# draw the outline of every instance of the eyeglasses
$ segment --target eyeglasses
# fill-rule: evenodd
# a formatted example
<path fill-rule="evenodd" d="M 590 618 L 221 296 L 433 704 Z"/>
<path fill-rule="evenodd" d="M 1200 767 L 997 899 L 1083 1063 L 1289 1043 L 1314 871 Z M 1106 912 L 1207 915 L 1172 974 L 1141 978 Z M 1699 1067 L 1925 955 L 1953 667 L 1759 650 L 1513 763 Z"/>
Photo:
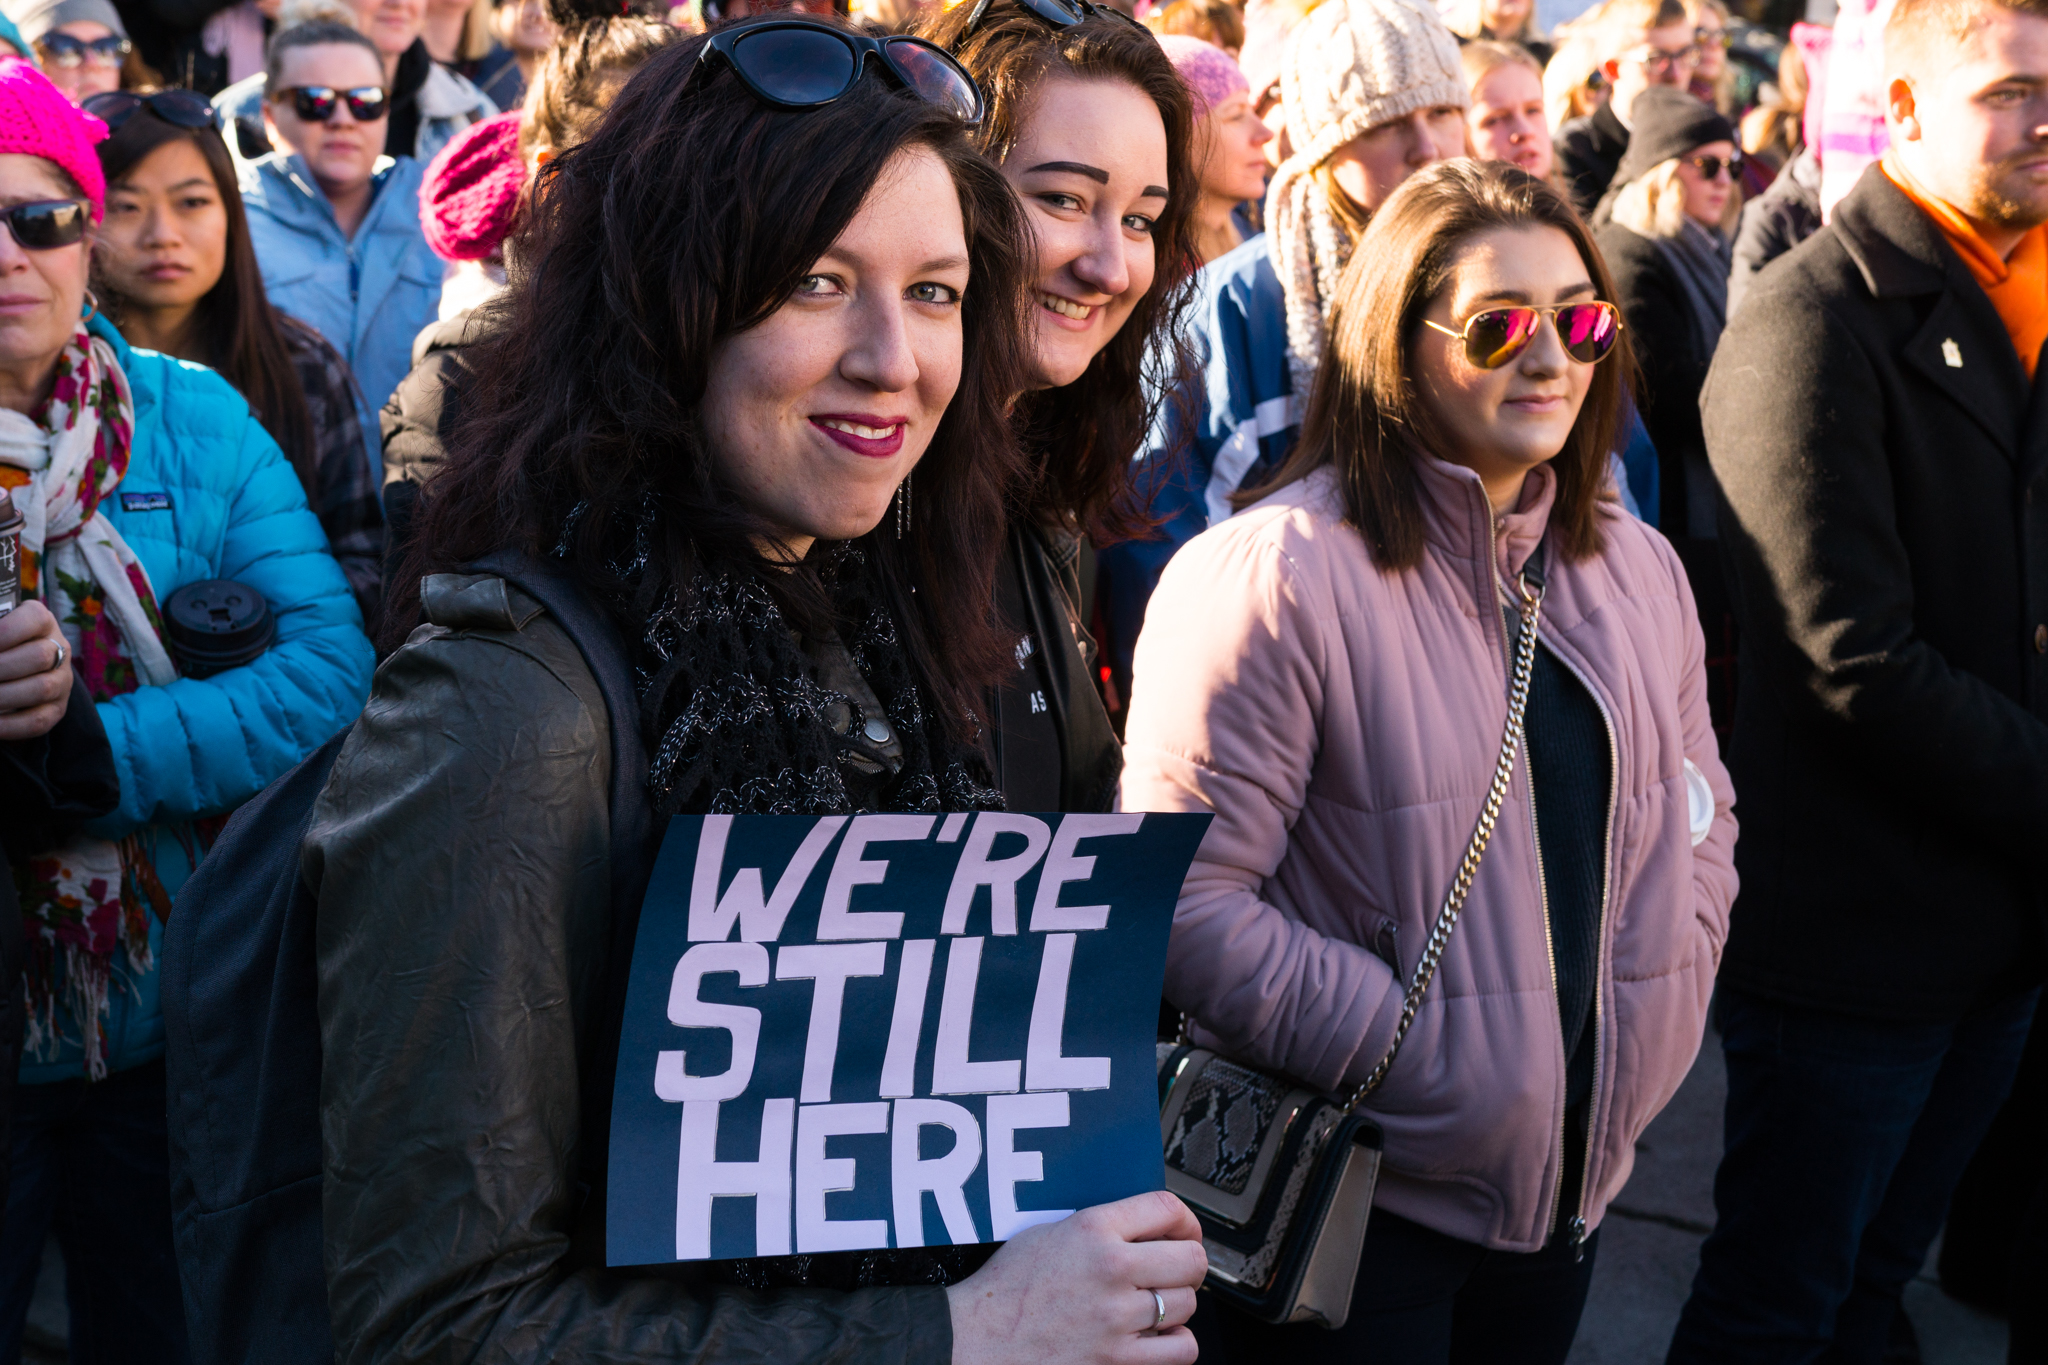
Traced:
<path fill-rule="evenodd" d="M 1596 364 L 1610 353 L 1623 325 L 1617 307 L 1611 303 L 1600 301 L 1542 307 L 1522 306 L 1487 310 L 1473 315 L 1458 331 L 1424 318 L 1426 326 L 1462 341 L 1468 361 L 1481 370 L 1494 370 L 1509 363 L 1526 350 L 1536 336 L 1541 318 L 1550 316 L 1567 355 L 1579 364 Z"/>
<path fill-rule="evenodd" d="M 280 101 L 289 96 L 297 116 L 303 121 L 322 123 L 331 121 L 339 105 L 345 102 L 353 119 L 359 123 L 371 123 L 384 118 L 388 111 L 387 93 L 378 86 L 363 86 L 343 90 L 322 86 L 284 87 L 271 97 Z"/>
<path fill-rule="evenodd" d="M 68 34 L 52 31 L 37 39 L 35 44 L 50 64 L 63 69 L 74 69 L 89 62 L 104 66 L 119 66 L 132 50 L 132 43 L 125 37 L 113 34 L 90 40 L 82 40 Z"/>
<path fill-rule="evenodd" d="M 700 52 L 699 66 L 719 60 L 731 67 L 752 95 L 773 106 L 791 110 L 816 109 L 844 97 L 861 78 L 870 60 L 878 61 L 889 76 L 919 98 L 961 119 L 970 128 L 979 126 L 984 112 L 983 95 L 967 71 L 942 49 L 924 39 L 897 35 L 877 39 L 810 20 L 782 19 L 727 28 L 714 35 Z"/>
<path fill-rule="evenodd" d="M 77 244 L 82 238 L 89 220 L 90 205 L 84 200 L 65 199 L 27 202 L 0 211 L 0 221 L 4 221 L 17 244 L 28 250 L 48 250 Z"/>
<path fill-rule="evenodd" d="M 1690 158 L 1690 162 L 1707 181 L 1717 179 L 1725 169 L 1731 179 L 1740 178 L 1744 164 L 1744 155 L 1738 152 L 1725 157 L 1703 156 Z"/>
<path fill-rule="evenodd" d="M 1149 34 L 1150 30 L 1130 15 L 1109 5 L 1097 5 L 1088 0 L 1016 0 L 1018 7 L 1056 30 L 1062 30 L 1096 18 L 1112 18 Z M 991 8 L 992 0 L 975 0 L 974 6 L 954 45 L 955 49 L 975 32 Z"/>
<path fill-rule="evenodd" d="M 1695 31 L 1695 40 L 1696 48 L 1701 49 L 1716 47 L 1726 50 L 1732 46 L 1732 39 L 1726 30 L 1701 28 Z"/>
<path fill-rule="evenodd" d="M 196 129 L 215 127 L 215 112 L 210 102 L 196 92 L 188 89 L 173 89 L 143 96 L 129 91 L 102 92 L 86 99 L 81 106 L 83 110 L 104 122 L 110 131 L 117 131 L 139 112 L 146 110 L 162 121 L 181 128 Z"/>
<path fill-rule="evenodd" d="M 1621 59 L 1641 65 L 1650 71 L 1667 70 L 1696 65 L 1699 59 L 1698 47 L 1694 44 L 1681 49 L 1667 50 L 1646 44 L 1623 54 Z"/>

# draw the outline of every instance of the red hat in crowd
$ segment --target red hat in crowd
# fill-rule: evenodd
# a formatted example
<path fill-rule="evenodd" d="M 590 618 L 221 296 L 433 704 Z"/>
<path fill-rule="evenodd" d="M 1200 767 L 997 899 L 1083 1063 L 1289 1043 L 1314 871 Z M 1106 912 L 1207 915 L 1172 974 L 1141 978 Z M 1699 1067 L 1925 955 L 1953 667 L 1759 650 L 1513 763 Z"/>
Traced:
<path fill-rule="evenodd" d="M 103 121 L 73 106 L 33 64 L 11 56 L 0 60 L 0 154 L 22 154 L 46 158 L 67 173 L 91 203 L 92 220 L 99 223 L 104 213 L 105 179 L 94 145 L 109 135 Z"/>
<path fill-rule="evenodd" d="M 514 226 L 527 174 L 518 146 L 519 114 L 515 111 L 472 124 L 447 144 L 428 165 L 420 191 L 422 227 L 429 246 L 446 261 L 477 260 L 495 257 Z"/>

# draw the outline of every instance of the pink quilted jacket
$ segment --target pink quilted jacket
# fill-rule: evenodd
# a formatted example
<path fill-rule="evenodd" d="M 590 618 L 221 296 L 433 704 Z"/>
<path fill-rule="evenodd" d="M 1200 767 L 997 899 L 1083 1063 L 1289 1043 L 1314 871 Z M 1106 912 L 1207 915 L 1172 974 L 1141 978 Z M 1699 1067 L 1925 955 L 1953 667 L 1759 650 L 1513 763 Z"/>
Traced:
<path fill-rule="evenodd" d="M 1165 569 L 1137 646 L 1121 801 L 1131 811 L 1213 811 L 1216 816 L 1177 902 L 1166 993 L 1199 1019 L 1198 1039 L 1326 1089 L 1361 1081 L 1389 1047 L 1404 990 L 1493 778 L 1506 713 L 1507 645 L 1497 592 L 1539 543 L 1555 486 L 1548 468 L 1533 472 L 1518 510 L 1496 522 L 1476 474 L 1436 461 L 1425 468 L 1426 554 L 1417 570 L 1385 576 L 1342 516 L 1329 469 L 1288 486 L 1184 546 Z M 1604 515 L 1606 552 L 1578 565 L 1551 554 L 1540 639 L 1588 683 L 1611 725 L 1615 764 L 1596 1006 L 1598 1056 L 1582 1215 L 1591 1228 L 1630 1174 L 1635 1140 L 1684 1078 L 1697 1050 L 1735 890 L 1733 792 L 1708 723 L 1701 636 L 1687 579 L 1667 541 L 1618 509 Z M 1561 1187 L 1565 1066 L 1524 760 L 1441 968 L 1388 1079 L 1366 1104 L 1388 1139 L 1376 1204 L 1448 1235 L 1509 1251 L 1543 1246 Z"/>

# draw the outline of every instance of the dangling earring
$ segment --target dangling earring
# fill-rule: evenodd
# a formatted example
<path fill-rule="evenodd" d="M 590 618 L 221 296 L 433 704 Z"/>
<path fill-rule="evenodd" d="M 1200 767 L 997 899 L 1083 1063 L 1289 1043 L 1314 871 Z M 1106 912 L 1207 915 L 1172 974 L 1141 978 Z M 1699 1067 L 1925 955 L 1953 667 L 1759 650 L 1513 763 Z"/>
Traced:
<path fill-rule="evenodd" d="M 81 319 L 81 325 L 87 323 L 99 314 L 99 303 L 93 291 L 88 287 L 84 292 L 84 297 L 87 307 L 87 311 Z"/>
<path fill-rule="evenodd" d="M 911 475 L 907 473 L 896 492 L 896 530 L 899 541 L 904 538 L 910 511 L 911 487 Z"/>

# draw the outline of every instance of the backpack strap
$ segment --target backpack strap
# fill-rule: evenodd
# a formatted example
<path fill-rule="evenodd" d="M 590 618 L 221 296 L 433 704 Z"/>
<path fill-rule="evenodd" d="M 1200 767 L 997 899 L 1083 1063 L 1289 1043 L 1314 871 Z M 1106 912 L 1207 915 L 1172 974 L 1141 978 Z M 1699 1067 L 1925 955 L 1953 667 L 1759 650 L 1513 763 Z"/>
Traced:
<path fill-rule="evenodd" d="M 656 816 L 646 788 L 648 757 L 639 724 L 640 707 L 631 656 L 616 626 L 580 585 L 559 565 L 507 549 L 477 560 L 474 571 L 496 574 L 537 600 L 574 641 L 597 683 L 609 713 L 612 759 L 609 804 L 611 839 L 611 928 L 592 1023 L 579 1063 L 581 1101 L 580 1180 L 584 1205 L 578 1213 L 578 1242 L 594 1232 L 596 1253 L 601 1257 L 605 1174 L 608 1162 L 610 1113 L 626 989 L 640 910 L 668 820 Z"/>

